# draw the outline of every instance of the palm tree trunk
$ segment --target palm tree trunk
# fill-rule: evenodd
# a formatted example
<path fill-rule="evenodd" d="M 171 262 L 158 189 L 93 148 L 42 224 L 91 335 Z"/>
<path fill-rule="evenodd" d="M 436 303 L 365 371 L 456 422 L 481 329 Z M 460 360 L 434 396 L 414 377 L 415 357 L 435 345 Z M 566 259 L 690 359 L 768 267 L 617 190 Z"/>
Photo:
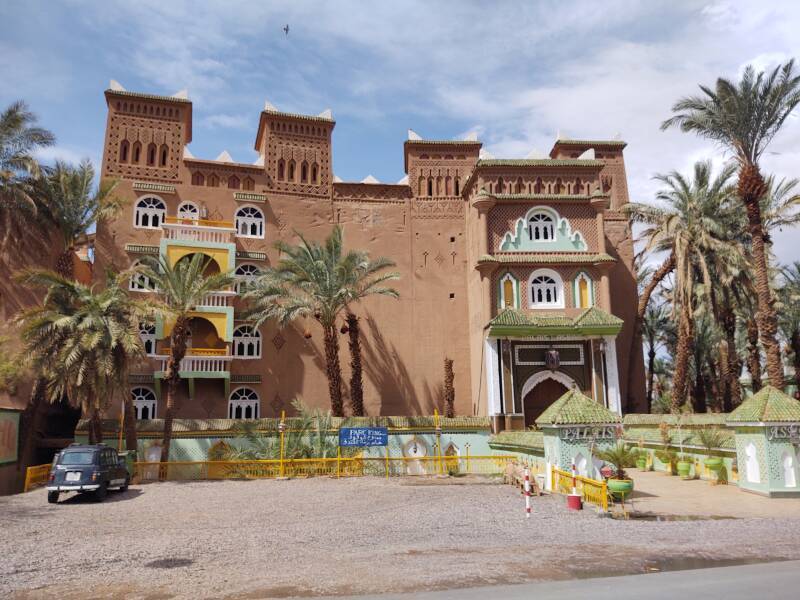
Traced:
<path fill-rule="evenodd" d="M 170 353 L 164 378 L 167 384 L 167 399 L 165 411 L 164 427 L 160 462 L 164 463 L 168 462 L 173 430 L 173 425 L 177 390 L 180 380 L 180 364 L 186 354 L 186 342 L 188 334 L 188 318 L 183 315 L 177 318 L 172 331 L 170 342 Z"/>
<path fill-rule="evenodd" d="M 449 358 L 445 358 L 444 365 L 445 374 L 444 385 L 444 395 L 445 417 L 450 418 L 455 418 L 455 411 L 454 407 L 455 401 L 454 376 L 453 365 L 453 360 Z"/>
<path fill-rule="evenodd" d="M 647 408 L 648 414 L 652 409 L 652 405 L 654 389 L 653 390 L 655 376 L 654 369 L 656 354 L 654 347 L 654 344 L 650 344 L 650 348 L 648 352 L 647 382 Z"/>
<path fill-rule="evenodd" d="M 777 340 L 778 324 L 769 279 L 769 274 L 766 251 L 767 236 L 763 225 L 759 201 L 766 191 L 766 185 L 757 165 L 749 164 L 743 166 L 739 171 L 738 193 L 745 206 L 748 220 L 748 227 L 751 239 L 758 307 L 757 318 L 761 342 L 765 352 L 767 372 L 770 385 L 782 391 L 784 385 L 783 366 L 779 344 Z"/>
<path fill-rule="evenodd" d="M 793 363 L 795 374 L 795 384 L 796 388 L 795 393 L 796 398 L 800 392 L 800 329 L 795 329 L 792 333 L 790 341 L 791 346 L 794 356 Z"/>
<path fill-rule="evenodd" d="M 136 451 L 138 446 L 137 432 L 136 427 L 136 419 L 134 407 L 132 398 L 129 398 L 124 401 L 124 429 L 126 446 L 126 450 L 131 451 Z"/>
<path fill-rule="evenodd" d="M 17 464 L 18 471 L 31 464 L 32 464 L 36 447 L 36 436 L 41 427 L 45 415 L 47 403 L 45 397 L 45 381 L 42 377 L 37 377 L 34 382 L 28 403 L 21 417 L 21 442 L 20 459 Z"/>
<path fill-rule="evenodd" d="M 759 332 L 758 325 L 754 318 L 750 317 L 747 321 L 748 352 L 747 363 L 748 370 L 751 376 L 751 388 L 753 393 L 757 392 L 762 388 L 761 371 L 761 361 L 759 345 Z"/>
<path fill-rule="evenodd" d="M 688 401 L 688 366 L 690 357 L 692 353 L 692 333 L 691 316 L 688 308 L 682 307 L 679 320 L 678 337 L 676 347 L 673 390 L 672 407 L 673 411 L 677 411 Z"/>
<path fill-rule="evenodd" d="M 725 309 L 722 314 L 720 320 L 725 336 L 726 353 L 724 363 L 721 361 L 720 365 L 724 390 L 722 401 L 722 412 L 729 412 L 741 403 L 741 388 L 739 379 L 741 370 L 741 361 L 736 350 L 736 316 L 732 308 L 728 291 L 726 287 L 723 290 Z"/>
<path fill-rule="evenodd" d="M 103 442 L 102 423 L 100 416 L 100 408 L 91 408 L 90 426 L 89 430 L 90 436 L 90 444 L 99 444 Z"/>
<path fill-rule="evenodd" d="M 341 367 L 339 359 L 339 347 L 337 333 L 335 324 L 323 326 L 324 334 L 324 342 L 326 361 L 326 373 L 328 381 L 332 414 L 336 417 L 344 417 L 342 394 Z"/>
<path fill-rule="evenodd" d="M 348 327 L 349 339 L 349 347 L 351 358 L 350 400 L 352 416 L 364 416 L 363 391 L 359 320 L 355 314 L 348 312 L 346 319 Z"/>
<path fill-rule="evenodd" d="M 55 271 L 63 278 L 71 281 L 74 280 L 74 264 L 73 262 L 74 248 L 71 247 L 64 250 L 57 259 Z"/>
<path fill-rule="evenodd" d="M 694 411 L 698 413 L 703 413 L 707 412 L 707 402 L 706 393 L 707 393 L 700 353 L 694 352 L 695 380 L 693 393 L 694 399 Z"/>
<path fill-rule="evenodd" d="M 675 267 L 676 259 L 673 251 L 669 256 L 654 273 L 649 283 L 645 286 L 639 299 L 631 343 L 631 349 L 629 353 L 627 385 L 626 412 L 630 412 L 632 408 L 631 392 L 635 379 L 634 358 L 637 354 L 642 352 L 642 325 L 649 301 L 654 291 L 661 282 Z"/>

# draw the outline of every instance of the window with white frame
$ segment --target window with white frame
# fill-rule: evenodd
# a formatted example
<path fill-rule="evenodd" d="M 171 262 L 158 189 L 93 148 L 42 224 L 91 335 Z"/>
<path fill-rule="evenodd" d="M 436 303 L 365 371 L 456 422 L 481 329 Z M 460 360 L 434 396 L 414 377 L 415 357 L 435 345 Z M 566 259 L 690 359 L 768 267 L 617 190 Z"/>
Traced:
<path fill-rule="evenodd" d="M 264 218 L 263 214 L 258 208 L 250 206 L 245 206 L 238 209 L 235 214 L 235 224 L 238 237 L 264 238 Z"/>
<path fill-rule="evenodd" d="M 199 209 L 197 205 L 192 202 L 186 201 L 179 205 L 177 213 L 177 217 L 180 219 L 190 220 L 195 221 L 199 219 Z"/>
<path fill-rule="evenodd" d="M 548 269 L 540 269 L 533 272 L 529 280 L 529 307 L 534 309 L 543 308 L 564 308 L 563 280 L 555 271 Z"/>
<path fill-rule="evenodd" d="M 133 402 L 135 414 L 137 420 L 144 420 L 156 418 L 157 403 L 157 399 L 154 391 L 146 387 L 137 387 L 131 389 L 131 398 Z"/>
<path fill-rule="evenodd" d="M 507 273 L 500 279 L 499 296 L 500 300 L 499 305 L 499 309 L 512 308 L 512 309 L 519 308 L 518 303 L 518 281 L 511 273 Z"/>
<path fill-rule="evenodd" d="M 151 355 L 155 354 L 156 346 L 156 328 L 154 324 L 150 323 L 139 323 L 139 334 L 146 354 Z"/>
<path fill-rule="evenodd" d="M 152 196 L 147 196 L 138 200 L 135 208 L 134 221 L 135 227 L 157 229 L 161 228 L 166 212 L 166 205 L 160 198 Z"/>
<path fill-rule="evenodd" d="M 582 272 L 575 278 L 574 289 L 574 302 L 576 307 L 581 308 L 588 308 L 594 305 L 593 283 L 591 279 L 586 273 Z"/>
<path fill-rule="evenodd" d="M 137 273 L 132 276 L 129 281 L 129 291 L 149 292 L 153 291 L 151 281 L 148 277 L 141 273 Z M 142 263 L 137 262 L 132 266 L 139 267 Z"/>
<path fill-rule="evenodd" d="M 260 275 L 260 270 L 256 265 L 250 264 L 243 264 L 238 265 L 234 273 L 236 281 L 234 286 L 237 293 L 241 293 L 248 283 L 252 281 Z"/>
<path fill-rule="evenodd" d="M 532 241 L 555 241 L 555 219 L 551 215 L 544 212 L 537 212 L 530 217 L 528 223 L 528 228 L 529 236 Z"/>
<path fill-rule="evenodd" d="M 233 419 L 255 419 L 259 418 L 259 396 L 252 388 L 242 387 L 233 391 L 229 398 L 229 405 L 228 418 Z"/>
<path fill-rule="evenodd" d="M 233 333 L 233 338 L 232 355 L 239 358 L 252 359 L 261 357 L 261 335 L 258 329 L 249 325 L 242 325 L 235 329 Z"/>

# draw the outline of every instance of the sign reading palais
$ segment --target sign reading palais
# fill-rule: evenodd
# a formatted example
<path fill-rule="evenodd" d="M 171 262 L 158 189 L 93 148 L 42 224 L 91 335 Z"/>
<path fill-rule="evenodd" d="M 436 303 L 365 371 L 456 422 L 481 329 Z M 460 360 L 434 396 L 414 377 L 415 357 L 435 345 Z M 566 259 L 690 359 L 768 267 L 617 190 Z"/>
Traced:
<path fill-rule="evenodd" d="M 800 423 L 793 423 L 788 425 L 774 426 L 770 426 L 767 431 L 767 437 L 769 441 L 780 439 L 789 439 L 796 443 L 800 441 Z"/>
<path fill-rule="evenodd" d="M 617 436 L 617 427 L 613 425 L 607 426 L 594 426 L 568 427 L 560 429 L 560 438 L 568 441 L 587 440 L 604 440 L 615 439 Z"/>

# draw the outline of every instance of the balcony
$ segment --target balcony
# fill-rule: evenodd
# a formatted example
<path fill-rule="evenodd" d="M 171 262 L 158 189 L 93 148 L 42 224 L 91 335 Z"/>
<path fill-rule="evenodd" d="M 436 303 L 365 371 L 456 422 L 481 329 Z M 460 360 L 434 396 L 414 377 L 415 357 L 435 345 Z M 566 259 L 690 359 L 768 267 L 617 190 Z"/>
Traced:
<path fill-rule="evenodd" d="M 217 221 L 166 216 L 162 224 L 165 239 L 170 240 L 209 243 L 232 243 L 236 230 L 233 223 L 228 221 Z"/>
<path fill-rule="evenodd" d="M 207 295 L 195 306 L 199 310 L 211 307 L 211 308 L 226 307 L 230 306 L 233 298 L 238 294 L 234 291 L 219 291 Z"/>
<path fill-rule="evenodd" d="M 229 378 L 229 368 L 232 357 L 227 348 L 189 348 L 186 357 L 181 361 L 179 371 L 181 378 L 212 378 L 216 377 Z M 155 355 L 154 358 L 160 361 L 160 371 L 156 373 L 156 378 L 163 378 L 170 355 Z"/>

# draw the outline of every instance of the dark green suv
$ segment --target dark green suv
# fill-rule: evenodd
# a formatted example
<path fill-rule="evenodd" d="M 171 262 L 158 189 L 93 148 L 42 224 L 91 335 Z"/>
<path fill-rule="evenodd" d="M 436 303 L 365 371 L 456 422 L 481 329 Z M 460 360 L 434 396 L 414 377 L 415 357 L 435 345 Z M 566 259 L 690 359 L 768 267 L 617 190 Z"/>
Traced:
<path fill-rule="evenodd" d="M 103 501 L 109 489 L 117 488 L 126 491 L 131 480 L 124 458 L 120 457 L 114 449 L 102 444 L 90 445 L 72 444 L 56 455 L 51 469 L 47 486 L 49 503 L 57 503 L 60 493 L 72 491 L 80 493 L 93 492 L 96 500 Z"/>

